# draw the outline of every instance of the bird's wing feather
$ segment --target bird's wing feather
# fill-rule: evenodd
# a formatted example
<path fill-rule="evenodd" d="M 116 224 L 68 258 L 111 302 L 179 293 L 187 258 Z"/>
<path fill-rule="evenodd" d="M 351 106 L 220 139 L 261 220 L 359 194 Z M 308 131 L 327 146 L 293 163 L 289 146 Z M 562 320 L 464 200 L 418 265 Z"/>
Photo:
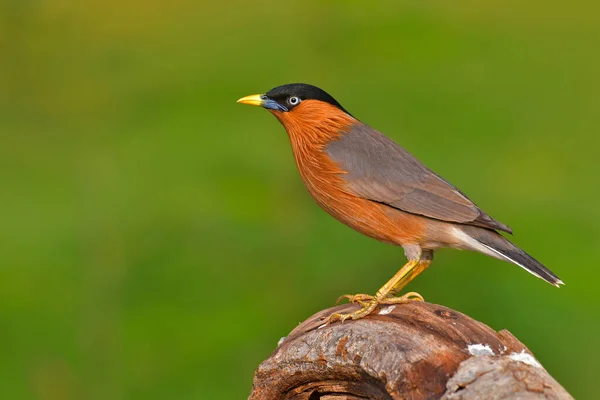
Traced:
<path fill-rule="evenodd" d="M 455 187 L 431 171 L 413 156 L 386 136 L 364 124 L 356 124 L 338 140 L 329 143 L 326 150 L 330 157 L 347 173 L 343 175 L 349 190 L 354 194 L 367 199 L 385 204 L 407 212 L 445 221 L 461 223 L 501 230 L 512 233 L 509 227 L 493 219 L 481 210 L 469 199 Z"/>

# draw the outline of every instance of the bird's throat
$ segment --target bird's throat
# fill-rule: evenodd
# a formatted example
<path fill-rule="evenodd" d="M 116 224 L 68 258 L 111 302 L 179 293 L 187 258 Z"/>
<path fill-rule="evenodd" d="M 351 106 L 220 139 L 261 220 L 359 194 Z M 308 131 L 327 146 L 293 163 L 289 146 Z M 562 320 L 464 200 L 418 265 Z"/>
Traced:
<path fill-rule="evenodd" d="M 327 103 L 315 100 L 308 100 L 303 102 L 293 110 L 289 112 L 284 112 L 273 110 L 269 110 L 281 123 L 284 127 L 289 135 L 293 148 L 296 142 L 321 148 L 323 144 L 338 139 L 354 124 L 359 122 L 348 114 L 333 106 Z"/>

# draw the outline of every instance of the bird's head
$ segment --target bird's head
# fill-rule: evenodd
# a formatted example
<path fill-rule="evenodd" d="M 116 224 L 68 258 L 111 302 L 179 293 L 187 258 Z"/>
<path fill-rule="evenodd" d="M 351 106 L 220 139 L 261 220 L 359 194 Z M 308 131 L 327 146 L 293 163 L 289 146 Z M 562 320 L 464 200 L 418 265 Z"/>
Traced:
<path fill-rule="evenodd" d="M 277 86 L 265 94 L 250 95 L 239 99 L 239 103 L 260 106 L 269 110 L 284 126 L 291 136 L 326 133 L 330 131 L 336 133 L 344 130 L 350 125 L 357 121 L 335 99 L 323 90 L 315 86 L 299 83 Z"/>

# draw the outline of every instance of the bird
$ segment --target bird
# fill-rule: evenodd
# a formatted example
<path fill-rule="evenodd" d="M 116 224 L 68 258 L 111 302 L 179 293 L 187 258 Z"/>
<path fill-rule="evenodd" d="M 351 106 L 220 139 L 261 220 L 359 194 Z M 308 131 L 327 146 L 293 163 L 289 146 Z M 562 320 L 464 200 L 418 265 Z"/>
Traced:
<path fill-rule="evenodd" d="M 558 277 L 541 263 L 504 237 L 500 232 L 513 234 L 510 227 L 488 215 L 461 191 L 427 167 L 410 153 L 391 139 L 356 118 L 328 93 L 312 84 L 293 83 L 276 87 L 265 93 L 239 98 L 238 103 L 262 107 L 270 111 L 286 130 L 290 141 L 294 158 L 301 178 L 309 193 L 319 206 L 340 222 L 373 239 L 403 248 L 408 262 L 373 295 L 361 294 L 340 296 L 359 306 L 356 311 L 349 313 L 333 313 L 328 318 L 328 322 L 360 319 L 372 313 L 379 305 L 398 304 L 424 300 L 420 293 L 410 292 L 398 297 L 400 291 L 431 264 L 435 250 L 449 248 L 473 251 L 515 264 L 541 279 L 557 287 L 563 283 Z"/>

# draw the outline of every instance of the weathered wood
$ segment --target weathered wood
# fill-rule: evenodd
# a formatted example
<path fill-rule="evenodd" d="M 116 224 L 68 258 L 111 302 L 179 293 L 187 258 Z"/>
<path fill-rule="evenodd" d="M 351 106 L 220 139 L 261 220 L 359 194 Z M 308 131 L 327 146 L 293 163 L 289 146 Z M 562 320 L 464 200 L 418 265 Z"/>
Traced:
<path fill-rule="evenodd" d="M 404 305 L 383 307 L 364 319 L 324 325 L 322 318 L 334 312 L 348 312 L 354 310 L 355 305 L 343 305 L 318 312 L 292 331 L 257 369 L 250 399 L 328 400 L 355 399 L 413 399 L 434 398 L 459 399 L 504 398 L 537 399 L 571 399 L 570 395 L 537 363 L 528 349 L 506 330 L 496 332 L 488 326 L 454 310 L 430 303 L 412 302 Z"/>

